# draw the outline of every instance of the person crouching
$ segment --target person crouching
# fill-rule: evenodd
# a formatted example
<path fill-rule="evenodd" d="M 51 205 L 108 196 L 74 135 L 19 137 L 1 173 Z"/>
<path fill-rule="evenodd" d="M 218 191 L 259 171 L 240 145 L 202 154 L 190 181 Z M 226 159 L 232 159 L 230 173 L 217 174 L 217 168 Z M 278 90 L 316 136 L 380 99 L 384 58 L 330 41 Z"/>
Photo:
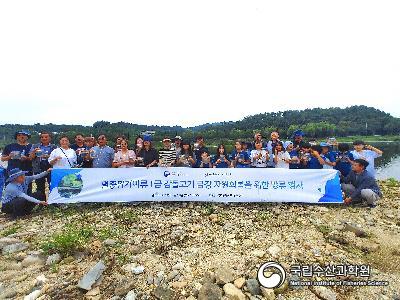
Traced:
<path fill-rule="evenodd" d="M 5 189 L 3 198 L 2 199 L 2 206 L 1 211 L 7 214 L 11 214 L 13 218 L 30 214 L 33 209 L 37 204 L 47 206 L 47 202 L 45 201 L 46 195 L 38 192 L 32 193 L 28 191 L 29 184 L 33 181 L 44 177 L 48 175 L 51 169 L 48 170 L 33 176 L 24 176 L 28 172 L 23 171 L 18 168 L 16 168 L 9 171 L 9 176 L 7 179 L 8 184 Z"/>

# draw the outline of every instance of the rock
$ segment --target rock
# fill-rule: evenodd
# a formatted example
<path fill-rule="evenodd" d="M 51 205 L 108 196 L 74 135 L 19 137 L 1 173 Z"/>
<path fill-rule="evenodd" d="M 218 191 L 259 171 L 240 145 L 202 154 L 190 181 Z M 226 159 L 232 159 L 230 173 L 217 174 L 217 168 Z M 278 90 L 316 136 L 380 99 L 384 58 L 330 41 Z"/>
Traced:
<path fill-rule="evenodd" d="M 145 270 L 144 266 L 143 266 L 139 265 L 141 266 L 137 266 L 133 268 L 132 269 L 132 273 L 136 275 L 138 275 L 144 272 L 144 268 Z"/>
<path fill-rule="evenodd" d="M 209 283 L 206 283 L 200 288 L 198 296 L 198 300 L 218 300 L 222 299 L 222 291 L 219 287 L 219 286 L 213 283 L 207 282 Z"/>
<path fill-rule="evenodd" d="M 363 241 L 356 241 L 355 246 L 364 252 L 369 253 L 377 251 L 380 247 L 380 245 L 374 242 L 368 241 L 361 240 Z"/>
<path fill-rule="evenodd" d="M 167 276 L 167 281 L 171 281 L 175 279 L 177 277 L 179 277 L 179 272 L 178 270 L 174 270 L 170 272 Z"/>
<path fill-rule="evenodd" d="M 164 300 L 171 300 L 175 299 L 175 295 L 174 291 L 164 286 L 157 286 L 153 292 L 153 294 L 157 299 Z"/>
<path fill-rule="evenodd" d="M 41 290 L 36 290 L 30 293 L 30 294 L 25 296 L 24 299 L 25 300 L 34 300 L 38 298 L 41 294 Z"/>
<path fill-rule="evenodd" d="M 185 288 L 183 287 L 187 286 L 187 282 L 183 281 L 174 281 L 176 282 L 172 282 L 171 285 L 173 288 L 178 289 Z"/>
<path fill-rule="evenodd" d="M 7 245 L 20 243 L 22 242 L 18 239 L 9 237 L 2 237 L 4 238 L 0 238 L 0 248 L 2 248 Z"/>
<path fill-rule="evenodd" d="M 125 299 L 126 300 L 134 300 L 136 299 L 136 295 L 134 291 L 132 290 L 131 290 L 126 294 Z"/>
<path fill-rule="evenodd" d="M 259 249 L 257 249 L 253 251 L 252 250 L 251 254 L 259 258 L 261 258 L 265 255 L 265 251 Z"/>
<path fill-rule="evenodd" d="M 359 226 L 348 223 L 345 223 L 343 230 L 345 231 L 349 231 L 354 233 L 357 237 L 367 237 L 367 233 L 362 229 Z"/>
<path fill-rule="evenodd" d="M 277 245 L 274 245 L 270 246 L 267 250 L 273 257 L 277 257 L 279 253 L 281 250 Z"/>
<path fill-rule="evenodd" d="M 235 280 L 234 279 L 234 284 L 237 288 L 241 289 L 245 283 L 246 282 L 245 278 L 241 277 L 239 278 Z"/>
<path fill-rule="evenodd" d="M 172 270 L 182 270 L 184 268 L 184 264 L 181 262 L 179 262 L 175 264 L 172 268 Z"/>
<path fill-rule="evenodd" d="M 154 283 L 154 277 L 153 276 L 149 274 L 147 277 L 147 284 L 149 284 L 149 285 Z"/>
<path fill-rule="evenodd" d="M 122 296 L 125 295 L 134 288 L 134 281 L 132 281 L 128 278 L 123 278 L 118 284 L 114 291 L 114 294 L 118 296 Z"/>
<path fill-rule="evenodd" d="M 44 261 L 40 256 L 34 255 L 28 255 L 21 263 L 22 266 L 25 267 L 33 265 L 44 265 L 45 262 Z"/>
<path fill-rule="evenodd" d="M 218 215 L 216 214 L 211 214 L 210 213 L 209 218 L 212 222 L 217 222 L 218 220 Z"/>
<path fill-rule="evenodd" d="M 2 249 L 2 254 L 4 255 L 13 253 L 17 252 L 22 251 L 28 248 L 28 246 L 26 243 L 20 242 L 18 243 L 11 244 L 5 245 Z"/>
<path fill-rule="evenodd" d="M 253 279 L 248 279 L 246 282 L 246 286 L 249 292 L 253 295 L 260 295 L 261 293 L 260 286 L 257 280 L 252 278 Z"/>
<path fill-rule="evenodd" d="M 325 300 L 336 300 L 337 297 L 335 292 L 323 286 L 314 286 L 309 289 L 319 298 Z"/>
<path fill-rule="evenodd" d="M 206 272 L 203 276 L 202 280 L 202 284 L 210 283 L 214 283 L 216 282 L 216 278 L 215 274 L 214 274 L 210 272 Z"/>
<path fill-rule="evenodd" d="M 96 287 L 88 291 L 85 295 L 86 297 L 90 298 L 95 297 L 99 295 L 100 295 L 100 288 L 98 287 Z"/>
<path fill-rule="evenodd" d="M 112 246 L 116 245 L 116 240 L 112 239 L 107 239 L 103 241 L 103 244 L 107 246 Z"/>
<path fill-rule="evenodd" d="M 288 280 L 285 280 L 280 287 L 274 289 L 274 291 L 275 295 L 282 294 L 287 290 L 289 285 L 288 284 Z"/>
<path fill-rule="evenodd" d="M 273 289 L 269 289 L 264 287 L 261 287 L 261 292 L 263 296 L 266 300 L 275 300 L 276 296 L 275 298 L 275 293 Z"/>
<path fill-rule="evenodd" d="M 53 254 L 49 256 L 48 257 L 46 261 L 46 265 L 52 265 L 57 263 L 61 261 L 61 257 L 60 254 L 56 253 L 54 254 Z"/>
<path fill-rule="evenodd" d="M 221 266 L 215 271 L 216 283 L 219 284 L 225 284 L 233 281 L 234 279 L 234 275 L 232 270 L 226 266 Z"/>
<path fill-rule="evenodd" d="M 93 284 L 99 279 L 105 269 L 105 264 L 101 261 L 99 261 L 80 279 L 78 283 L 78 287 L 85 290 L 89 290 L 91 289 Z"/>
<path fill-rule="evenodd" d="M 45 282 L 46 284 L 47 279 L 44 274 L 42 274 L 38 276 L 37 275 L 35 285 L 38 286 L 42 286 Z"/>
<path fill-rule="evenodd" d="M 237 300 L 246 300 L 246 297 L 241 290 L 237 288 L 234 284 L 230 283 L 228 283 L 223 286 L 223 289 L 226 295 L 230 298 Z"/>

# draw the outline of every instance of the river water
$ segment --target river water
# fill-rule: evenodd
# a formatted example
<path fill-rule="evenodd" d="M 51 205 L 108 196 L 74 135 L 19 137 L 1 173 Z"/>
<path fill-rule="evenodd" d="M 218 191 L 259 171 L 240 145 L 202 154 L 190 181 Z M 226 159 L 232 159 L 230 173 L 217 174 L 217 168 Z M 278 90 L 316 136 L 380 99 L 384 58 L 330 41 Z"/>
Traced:
<path fill-rule="evenodd" d="M 382 157 L 376 159 L 375 164 L 377 171 L 377 179 L 383 179 L 394 178 L 400 181 L 400 142 L 371 142 L 370 144 L 380 149 L 384 152 Z M 0 160 L 0 164 L 5 165 L 1 162 Z"/>

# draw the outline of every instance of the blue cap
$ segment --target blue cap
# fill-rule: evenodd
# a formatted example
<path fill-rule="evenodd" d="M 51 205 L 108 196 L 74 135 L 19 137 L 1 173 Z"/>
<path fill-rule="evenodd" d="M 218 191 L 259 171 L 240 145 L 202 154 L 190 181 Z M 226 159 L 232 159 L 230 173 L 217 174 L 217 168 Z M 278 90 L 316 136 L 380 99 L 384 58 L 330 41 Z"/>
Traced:
<path fill-rule="evenodd" d="M 321 142 L 320 145 L 322 147 L 330 147 L 331 145 L 325 142 Z"/>
<path fill-rule="evenodd" d="M 20 130 L 16 132 L 14 136 L 15 140 L 18 134 L 22 134 L 28 136 L 29 139 L 31 136 L 30 132 L 27 130 Z"/>
<path fill-rule="evenodd" d="M 305 134 L 301 129 L 297 129 L 299 130 L 294 131 L 293 135 L 294 137 L 299 136 L 304 136 Z"/>
<path fill-rule="evenodd" d="M 152 136 L 150 135 L 144 135 L 143 137 L 143 141 L 146 141 L 151 142 L 152 140 Z"/>
<path fill-rule="evenodd" d="M 24 175 L 29 172 L 25 171 L 22 171 L 22 170 L 18 168 L 15 168 L 9 171 L 9 176 L 6 181 L 9 182 L 13 181 L 13 180 L 22 175 Z"/>
<path fill-rule="evenodd" d="M 291 141 L 287 141 L 283 143 L 283 145 L 285 149 L 286 150 L 289 145 L 292 144 L 293 146 L 293 142 Z"/>

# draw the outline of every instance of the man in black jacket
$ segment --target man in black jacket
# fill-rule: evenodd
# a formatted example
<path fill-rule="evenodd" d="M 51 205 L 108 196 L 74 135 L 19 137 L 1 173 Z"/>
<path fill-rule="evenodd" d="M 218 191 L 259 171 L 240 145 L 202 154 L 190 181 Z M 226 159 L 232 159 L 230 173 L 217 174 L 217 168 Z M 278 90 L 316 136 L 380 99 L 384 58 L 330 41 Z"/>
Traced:
<path fill-rule="evenodd" d="M 343 203 L 347 204 L 360 202 L 365 199 L 370 207 L 375 207 L 377 201 L 382 195 L 379 187 L 374 177 L 365 170 L 368 165 L 368 161 L 361 159 L 356 159 L 352 165 L 352 170 L 344 180 L 342 185 L 342 189 L 346 196 Z"/>

